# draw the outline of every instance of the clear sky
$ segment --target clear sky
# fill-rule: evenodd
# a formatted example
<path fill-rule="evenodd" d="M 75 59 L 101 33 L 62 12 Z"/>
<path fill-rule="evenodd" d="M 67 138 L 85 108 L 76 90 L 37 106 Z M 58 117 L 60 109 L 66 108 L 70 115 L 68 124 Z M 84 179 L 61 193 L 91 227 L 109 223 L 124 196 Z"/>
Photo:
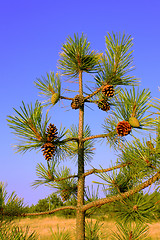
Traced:
<path fill-rule="evenodd" d="M 38 92 L 33 83 L 41 75 L 45 76 L 46 72 L 57 71 L 56 67 L 61 47 L 68 35 L 73 36 L 74 33 L 85 33 L 87 36 L 92 48 L 100 52 L 105 51 L 105 35 L 109 32 L 124 32 L 130 35 L 134 38 L 134 63 L 136 67 L 134 73 L 141 81 L 141 88 L 150 88 L 153 97 L 160 97 L 158 89 L 160 85 L 160 11 L 160 0 L 117 0 L 113 1 L 103 0 L 83 0 L 79 1 L 67 0 L 26 0 L 21 1 L 19 0 L 0 0 L 0 94 L 0 127 L 1 131 L 0 140 L 0 148 L 1 152 L 0 161 L 0 180 L 8 184 L 8 192 L 15 191 L 19 197 L 24 198 L 26 204 L 36 203 L 40 199 L 51 193 L 50 189 L 43 187 L 33 190 L 30 185 L 37 178 L 35 172 L 36 165 L 39 161 L 45 163 L 41 153 L 29 152 L 24 155 L 16 154 L 11 146 L 15 144 L 15 137 L 7 125 L 7 115 L 13 115 L 13 107 L 18 109 L 22 102 L 22 100 L 27 104 L 39 99 Z M 66 111 L 71 108 L 64 103 L 49 112 L 52 117 L 52 122 L 58 127 L 61 125 L 69 127 L 72 123 L 76 123 L 78 118 L 78 112 L 74 110 Z M 115 159 L 112 153 L 104 143 L 97 150 L 94 160 L 91 164 L 97 167 L 99 163 L 104 166 L 109 163 L 111 159 Z M 93 134 L 101 131 L 99 125 L 103 124 L 104 114 L 97 115 L 97 111 L 86 109 L 86 124 L 96 119 L 96 121 L 91 125 Z M 73 166 L 73 162 L 68 162 L 68 166 Z"/>

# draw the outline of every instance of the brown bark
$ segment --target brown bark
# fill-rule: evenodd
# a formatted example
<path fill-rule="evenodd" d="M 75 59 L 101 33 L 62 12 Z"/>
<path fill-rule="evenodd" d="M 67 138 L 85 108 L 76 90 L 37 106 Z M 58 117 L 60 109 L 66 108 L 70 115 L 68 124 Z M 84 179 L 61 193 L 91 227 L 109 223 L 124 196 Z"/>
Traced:
<path fill-rule="evenodd" d="M 98 135 L 91 136 L 84 138 L 83 137 L 83 142 L 85 142 L 85 141 L 97 138 L 104 138 L 109 136 L 109 134 L 100 134 Z"/>
<path fill-rule="evenodd" d="M 58 211 L 60 211 L 68 209 L 74 210 L 77 208 L 74 206 L 64 206 L 57 208 L 49 211 L 36 213 L 24 213 L 20 215 L 23 216 L 32 216 L 45 215 L 52 214 Z"/>
<path fill-rule="evenodd" d="M 84 119 L 84 105 L 81 105 L 79 109 L 79 129 L 78 136 L 79 140 L 78 147 L 78 180 L 77 199 L 77 203 L 76 222 L 76 236 L 77 240 L 84 240 L 85 238 L 85 212 L 81 210 L 84 205 L 84 187 L 85 183 L 83 173 L 84 175 L 84 144 L 82 140 L 83 138 Z M 82 74 L 82 71 L 80 71 L 79 74 L 79 95 L 83 96 Z"/>
<path fill-rule="evenodd" d="M 85 177 L 95 173 L 99 173 L 108 172 L 113 170 L 118 169 L 122 167 L 124 167 L 130 164 L 128 163 L 129 164 L 125 163 L 124 164 L 120 164 L 116 166 L 104 169 L 93 169 L 89 170 L 85 173 L 82 175 Z"/>

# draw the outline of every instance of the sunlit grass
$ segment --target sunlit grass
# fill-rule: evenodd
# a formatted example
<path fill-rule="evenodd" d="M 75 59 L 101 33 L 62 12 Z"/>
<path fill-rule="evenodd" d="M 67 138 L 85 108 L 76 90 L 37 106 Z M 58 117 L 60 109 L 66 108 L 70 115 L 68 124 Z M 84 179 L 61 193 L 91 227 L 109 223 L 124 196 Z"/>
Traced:
<path fill-rule="evenodd" d="M 48 216 L 44 217 L 38 216 L 39 217 L 29 218 L 28 217 L 15 220 L 15 223 L 23 228 L 24 228 L 28 225 L 30 227 L 30 231 L 36 231 L 39 235 L 39 240 L 51 240 L 52 238 L 52 234 L 50 229 L 52 228 L 52 231 L 55 232 L 57 231 L 57 223 L 60 231 L 67 230 L 70 232 L 74 240 L 75 233 L 76 219 L 74 218 L 67 219 L 62 217 L 52 216 Z M 150 224 L 149 225 L 149 233 L 153 240 L 160 240 L 160 221 Z M 108 220 L 106 221 L 102 221 L 103 225 L 102 230 L 106 232 L 109 237 L 111 235 L 111 231 L 113 231 L 116 229 L 115 222 L 112 220 Z M 93 223 L 97 220 L 93 219 Z M 87 219 L 88 222 L 91 219 Z"/>

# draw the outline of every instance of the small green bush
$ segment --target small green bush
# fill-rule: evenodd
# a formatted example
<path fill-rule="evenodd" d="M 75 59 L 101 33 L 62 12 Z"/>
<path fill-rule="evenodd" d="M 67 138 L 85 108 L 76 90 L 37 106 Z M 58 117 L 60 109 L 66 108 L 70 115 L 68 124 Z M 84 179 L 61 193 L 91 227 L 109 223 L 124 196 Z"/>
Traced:
<path fill-rule="evenodd" d="M 5 221 L 4 220 L 1 224 L 0 231 L 0 240 L 38 240 L 38 237 L 35 231 L 34 231 L 30 233 L 29 232 L 29 228 L 28 226 L 24 229 L 26 230 L 21 230 L 23 229 L 13 224 L 13 222 Z"/>
<path fill-rule="evenodd" d="M 107 239 L 107 238 L 106 234 L 102 233 L 101 229 L 103 225 L 104 224 L 100 224 L 99 221 L 96 221 L 94 224 L 91 218 L 91 221 L 86 222 L 85 227 L 85 239 L 88 240 L 98 240 Z"/>
<path fill-rule="evenodd" d="M 71 236 L 70 232 L 68 231 L 63 230 L 61 231 L 60 232 L 59 227 L 57 224 L 57 232 L 53 232 L 52 228 L 51 230 L 52 236 L 52 240 L 71 240 L 72 239 Z"/>

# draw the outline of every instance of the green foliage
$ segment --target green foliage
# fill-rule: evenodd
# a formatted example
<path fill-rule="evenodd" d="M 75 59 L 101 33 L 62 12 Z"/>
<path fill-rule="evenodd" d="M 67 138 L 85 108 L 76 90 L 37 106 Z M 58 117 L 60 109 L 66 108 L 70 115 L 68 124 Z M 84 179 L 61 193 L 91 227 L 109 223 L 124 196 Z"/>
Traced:
<path fill-rule="evenodd" d="M 64 228 L 61 232 L 59 229 L 59 227 L 57 224 L 57 232 L 53 232 L 53 231 L 51 228 L 52 238 L 54 240 L 71 240 L 72 239 L 71 235 L 69 231 L 65 231 Z"/>
<path fill-rule="evenodd" d="M 41 147 L 43 142 L 47 141 L 46 140 L 46 136 L 45 134 L 47 126 L 49 119 L 48 120 L 48 115 L 47 113 L 45 117 L 43 122 L 42 113 L 42 107 L 41 105 L 37 100 L 34 107 L 32 104 L 30 106 L 28 103 L 27 107 L 22 101 L 22 106 L 20 107 L 20 111 L 19 111 L 15 109 L 14 110 L 16 114 L 13 116 L 8 116 L 7 122 L 8 120 L 9 124 L 9 127 L 14 130 L 13 134 L 16 134 L 19 138 L 20 142 L 19 144 L 15 146 L 17 150 L 17 152 L 25 152 L 28 150 L 36 149 Z"/>
<path fill-rule="evenodd" d="M 154 172 L 158 171 L 160 166 L 160 157 L 158 152 L 156 151 L 155 144 L 153 140 L 143 139 L 141 142 L 140 140 L 135 138 L 132 142 L 128 142 L 123 145 L 121 154 L 119 154 L 119 161 L 121 161 L 121 163 L 125 163 L 127 164 L 132 176 L 135 180 L 135 181 L 145 179 L 152 176 Z"/>
<path fill-rule="evenodd" d="M 85 194 L 85 202 L 88 203 L 93 201 L 99 199 L 99 184 L 97 188 L 98 189 L 94 189 L 94 187 L 92 184 L 90 188 L 88 185 L 85 189 L 84 196 Z M 89 217 L 93 215 L 93 214 L 97 215 L 95 214 L 99 211 L 96 209 L 99 209 L 99 207 L 94 207 L 92 208 L 87 210 L 85 214 L 86 214 L 87 217 Z"/>
<path fill-rule="evenodd" d="M 156 98 L 155 98 L 151 101 L 150 106 L 151 106 L 155 108 L 157 110 L 159 111 L 155 113 L 159 115 L 160 115 L 160 99 Z M 159 86 L 159 90 L 160 92 L 160 88 Z"/>
<path fill-rule="evenodd" d="M 156 140 L 156 149 L 159 155 L 160 153 L 160 117 L 159 117 L 156 122 L 156 135 L 157 133 Z"/>
<path fill-rule="evenodd" d="M 116 128 L 118 123 L 117 118 L 112 115 L 109 115 L 108 117 L 104 119 L 104 124 L 102 124 L 103 130 L 106 135 L 105 141 L 106 139 L 106 144 L 113 148 L 115 149 L 113 150 L 117 150 L 117 149 L 121 148 L 121 144 L 125 141 L 126 141 L 127 135 L 126 137 L 122 137 L 117 134 Z"/>
<path fill-rule="evenodd" d="M 0 228 L 0 240 L 38 240 L 38 236 L 35 231 L 33 231 L 31 232 L 28 226 L 25 229 L 21 230 L 23 229 L 17 226 L 12 222 L 3 222 L 3 223 Z"/>
<path fill-rule="evenodd" d="M 3 214 L 9 216 L 16 216 L 20 215 L 25 212 L 26 212 L 27 209 L 24 204 L 23 199 L 18 198 L 16 194 L 14 192 L 11 197 L 12 198 L 9 198 L 3 210 Z"/>
<path fill-rule="evenodd" d="M 149 193 L 145 194 L 142 192 L 138 194 L 134 195 L 128 199 L 124 199 L 119 202 L 120 201 L 110 202 L 112 203 L 102 205 L 102 206 L 92 210 L 92 209 L 87 210 L 86 216 L 93 216 L 99 219 L 100 220 L 110 220 L 108 219 L 114 220 L 118 219 L 120 221 L 124 220 L 124 216 L 127 215 L 130 217 L 126 219 L 126 223 L 130 221 L 134 221 L 134 219 L 137 221 L 141 221 L 136 218 L 141 219 L 145 222 L 151 222 L 160 219 L 160 194 L 158 191 L 154 191 L 154 192 L 149 194 Z M 105 191 L 106 195 L 106 197 L 112 197 L 113 195 L 112 193 Z M 138 208 L 137 203 L 139 204 L 139 210 Z M 144 200 L 144 206 L 142 203 Z M 147 207 L 148 204 L 148 209 Z"/>
<path fill-rule="evenodd" d="M 16 134 L 19 138 L 19 143 L 14 147 L 18 150 L 16 151 L 24 153 L 28 150 L 32 150 L 34 149 L 41 150 L 42 145 L 47 142 L 47 136 L 46 132 L 47 128 L 47 125 L 50 119 L 49 117 L 48 119 L 48 114 L 47 112 L 43 121 L 42 112 L 42 108 L 41 104 L 37 101 L 36 100 L 35 106 L 29 105 L 25 106 L 24 102 L 22 102 L 22 107 L 20 107 L 20 111 L 14 109 L 16 113 L 16 115 L 12 116 L 8 116 L 9 127 L 14 130 L 14 134 Z M 58 159 L 64 157 L 64 152 L 63 148 L 65 148 L 65 142 L 61 141 L 61 139 L 65 136 L 67 131 L 65 131 L 65 129 L 60 128 L 59 132 L 57 137 L 52 139 L 51 143 L 55 146 L 56 146 L 55 150 L 56 154 L 55 158 Z"/>
<path fill-rule="evenodd" d="M 91 185 L 91 189 L 89 186 L 86 187 L 85 192 L 85 197 L 87 202 L 91 202 L 95 200 L 99 199 L 99 184 L 96 190 L 94 189 L 93 185 Z"/>
<path fill-rule="evenodd" d="M 49 203 L 47 198 L 43 199 L 38 200 L 38 202 L 34 207 L 34 212 L 43 212 L 51 210 L 49 208 Z"/>
<path fill-rule="evenodd" d="M 70 37 L 68 37 L 66 42 L 62 47 L 62 51 L 60 54 L 59 67 L 62 71 L 63 75 L 68 75 L 72 77 L 77 77 L 80 71 L 84 71 L 88 73 L 97 71 L 97 69 L 99 61 L 99 56 L 95 51 L 91 51 L 90 48 L 90 44 L 84 36 L 83 33 L 80 38 L 79 36 L 75 34 L 73 39 Z"/>
<path fill-rule="evenodd" d="M 29 210 L 29 212 L 45 212 L 51 210 L 52 210 L 63 205 L 62 201 L 61 201 L 60 197 L 57 196 L 57 194 L 53 193 L 51 194 L 47 197 L 43 199 L 39 199 L 38 203 L 36 204 L 31 206 Z"/>
<path fill-rule="evenodd" d="M 37 165 L 36 172 L 39 179 L 35 181 L 32 185 L 33 186 L 37 187 L 42 184 L 44 184 L 54 188 L 57 188 L 57 194 L 58 192 L 64 201 L 68 200 L 71 196 L 76 197 L 77 195 L 77 182 L 74 178 L 70 178 L 71 173 L 69 168 L 63 166 L 63 167 L 55 169 L 58 166 L 56 162 L 52 161 L 50 162 L 52 163 L 47 162 L 48 169 L 42 163 Z M 63 196 L 66 195 L 66 197 Z"/>
<path fill-rule="evenodd" d="M 134 87 L 129 91 L 126 89 L 119 89 L 116 95 L 115 94 L 115 99 L 112 100 L 112 104 L 113 106 L 111 114 L 106 118 L 105 117 L 104 123 L 102 126 L 104 130 L 104 133 L 107 134 L 106 140 L 110 147 L 114 147 L 115 150 L 120 149 L 124 142 L 127 140 L 128 136 L 122 137 L 117 134 L 117 129 L 116 131 L 117 124 L 121 121 L 126 120 L 124 121 L 129 121 L 130 117 L 135 117 L 138 121 L 140 125 L 139 127 L 134 127 L 132 126 L 132 132 L 128 135 L 133 135 L 132 133 L 133 129 L 134 131 L 138 131 L 142 129 L 145 130 L 154 129 L 152 121 L 151 113 L 147 112 L 149 109 L 150 92 L 149 90 L 145 89 L 141 91 L 137 90 L 137 92 Z"/>
<path fill-rule="evenodd" d="M 57 95 L 57 101 L 55 101 L 55 105 L 57 103 L 60 98 L 61 87 L 61 83 L 60 78 L 58 73 L 54 74 L 54 72 L 50 72 L 50 74 L 47 73 L 47 78 L 46 78 L 42 76 L 40 80 L 40 78 L 37 79 L 37 82 L 35 82 L 36 87 L 40 90 L 40 95 L 46 99 L 43 103 L 44 106 L 53 106 L 52 102 L 51 104 L 51 99 L 52 95 L 56 93 Z"/>
<path fill-rule="evenodd" d="M 67 201 L 68 200 L 72 197 L 77 198 L 77 180 L 73 179 L 75 178 L 70 178 L 71 174 L 70 169 L 66 167 L 62 166 L 57 172 L 57 179 L 65 179 L 61 181 L 57 181 L 51 185 L 57 189 L 56 193 L 60 194 L 61 197 L 63 201 Z"/>
<path fill-rule="evenodd" d="M 18 198 L 17 193 L 13 192 L 9 195 L 6 189 L 7 185 L 6 185 L 2 182 L 0 182 L 0 205 L 1 209 L 0 214 L 0 240 L 35 240 L 39 239 L 35 232 L 31 232 L 28 227 L 22 230 L 23 229 L 14 224 L 13 220 L 12 222 L 13 217 L 18 216 L 25 212 L 26 212 L 27 208 L 24 204 L 22 199 Z"/>
<path fill-rule="evenodd" d="M 7 183 L 6 185 L 2 182 L 0 182 L 0 207 L 2 210 L 5 204 L 5 201 L 7 197 L 7 190 L 6 192 Z"/>
<path fill-rule="evenodd" d="M 160 99 L 156 98 L 154 98 L 149 105 L 159 111 L 152 113 L 156 116 L 155 117 L 153 120 L 152 124 L 154 125 L 154 129 L 155 129 L 157 135 L 156 138 L 156 150 L 158 153 L 159 155 L 160 153 Z M 159 89 L 160 91 L 160 88 Z"/>
<path fill-rule="evenodd" d="M 115 217 L 126 224 L 126 223 L 133 222 L 139 222 L 143 223 L 146 222 L 150 222 L 155 219 L 155 215 L 154 214 L 156 211 L 155 201 L 155 197 L 154 194 L 150 195 L 146 194 L 144 195 L 140 193 L 138 193 L 133 196 L 130 196 L 130 197 L 115 204 L 114 215 Z"/>
<path fill-rule="evenodd" d="M 155 217 L 158 219 L 160 219 L 160 192 L 156 191 L 155 191 L 154 195 L 155 193 L 155 199 L 156 197 L 155 202 L 156 200 L 155 205 Z"/>
<path fill-rule="evenodd" d="M 86 221 L 85 228 L 85 239 L 88 240 L 97 240 L 106 239 L 106 234 L 102 233 L 101 229 L 102 229 L 103 224 L 100 224 L 99 221 L 96 221 L 95 224 L 92 220 L 92 218 L 90 222 L 88 221 Z"/>
<path fill-rule="evenodd" d="M 16 193 L 14 191 L 10 194 L 9 195 L 6 189 L 7 185 L 6 185 L 2 182 L 0 182 L 0 203 L 1 203 L 0 207 L 1 207 L 0 215 L 1 219 L 3 216 L 12 218 L 16 216 L 20 215 L 28 210 L 24 203 L 24 200 L 18 197 Z"/>
<path fill-rule="evenodd" d="M 133 187 L 133 181 L 130 174 L 129 170 L 125 168 L 121 170 L 113 171 L 113 172 L 108 174 L 104 172 L 104 173 L 95 174 L 99 177 L 99 178 L 103 180 L 103 183 L 98 182 L 94 182 L 96 183 L 103 184 L 104 189 L 103 190 L 106 195 L 116 195 L 120 193 L 123 193 L 127 191 Z"/>
<path fill-rule="evenodd" d="M 75 210 L 67 209 L 62 211 L 56 214 L 59 216 L 62 216 L 66 218 L 75 218 L 76 216 L 76 212 Z M 64 202 L 63 201 L 63 206 L 77 206 L 77 199 L 74 197 L 72 197 L 70 198 Z"/>
<path fill-rule="evenodd" d="M 118 34 L 114 34 L 114 32 L 111 36 L 108 32 L 108 34 L 105 38 L 106 42 L 106 54 L 101 57 L 101 69 L 95 79 L 96 79 L 98 86 L 100 86 L 105 83 L 105 84 L 116 85 L 131 85 L 136 83 L 136 80 L 134 76 L 126 75 L 133 69 L 132 62 L 133 64 L 133 59 L 132 55 L 133 51 L 131 48 L 133 44 L 131 36 L 123 34 L 124 35 Z"/>
<path fill-rule="evenodd" d="M 119 222 L 117 224 L 117 231 L 112 233 L 112 240 L 129 240 L 127 239 L 134 240 L 149 240 L 152 238 L 148 237 L 148 231 L 149 227 L 145 224 L 140 224 L 142 225 L 137 224 L 133 224 L 127 223 L 129 224 L 123 224 Z"/>
<path fill-rule="evenodd" d="M 84 142 L 84 159 L 85 163 L 90 162 L 92 160 L 94 153 L 94 140 L 92 139 Z M 78 143 L 74 141 L 72 142 L 68 142 L 66 146 L 67 146 L 66 152 L 67 150 L 68 154 L 69 157 L 77 162 L 78 148 Z M 68 131 L 68 135 L 67 133 L 68 138 L 78 138 L 78 130 L 77 126 L 73 125 L 72 125 L 70 129 Z M 89 126 L 90 125 L 86 125 L 84 129 L 83 136 L 85 138 L 90 137 L 91 135 L 91 130 Z"/>
<path fill-rule="evenodd" d="M 37 164 L 36 169 L 36 175 L 37 175 L 39 179 L 34 181 L 34 184 L 33 182 L 32 186 L 37 187 L 40 185 L 45 184 L 45 185 L 49 184 L 49 183 L 54 181 L 57 176 L 56 169 L 58 166 L 58 165 L 57 161 L 47 161 L 47 167 L 44 166 L 44 164 L 40 163 Z"/>
<path fill-rule="evenodd" d="M 138 88 L 137 92 L 134 87 L 128 91 L 125 87 L 125 89 L 120 89 L 119 93 L 117 96 L 115 107 L 114 115 L 117 119 L 119 121 L 126 120 L 124 121 L 129 121 L 130 116 L 131 117 L 133 117 L 137 118 L 140 124 L 140 128 L 141 128 L 145 129 L 147 126 L 152 127 L 150 126 L 151 120 L 151 114 L 146 114 L 147 111 L 150 107 L 146 104 L 149 102 L 150 98 L 150 92 L 148 89 L 144 89 L 141 91 L 140 92 Z"/>
<path fill-rule="evenodd" d="M 48 202 L 50 203 L 51 207 L 49 208 L 54 209 L 63 205 L 63 202 L 62 202 L 60 197 L 59 196 L 58 197 L 56 193 L 52 193 L 52 194 L 48 196 Z"/>

